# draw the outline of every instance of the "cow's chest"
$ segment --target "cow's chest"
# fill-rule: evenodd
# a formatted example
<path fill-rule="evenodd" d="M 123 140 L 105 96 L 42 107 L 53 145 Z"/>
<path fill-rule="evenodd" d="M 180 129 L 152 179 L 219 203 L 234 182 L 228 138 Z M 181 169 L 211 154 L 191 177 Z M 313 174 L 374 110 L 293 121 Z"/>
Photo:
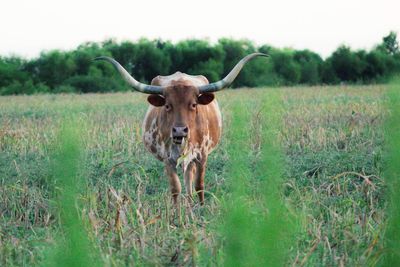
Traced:
<path fill-rule="evenodd" d="M 176 166 L 182 164 L 184 169 L 192 162 L 196 161 L 200 161 L 202 158 L 210 153 L 213 147 L 213 140 L 207 135 L 202 136 L 201 142 L 193 142 L 186 139 L 184 141 L 181 145 L 173 144 L 171 138 L 163 135 L 156 127 L 151 127 L 144 132 L 143 138 L 145 146 L 149 152 L 150 152 L 159 160 Z"/>

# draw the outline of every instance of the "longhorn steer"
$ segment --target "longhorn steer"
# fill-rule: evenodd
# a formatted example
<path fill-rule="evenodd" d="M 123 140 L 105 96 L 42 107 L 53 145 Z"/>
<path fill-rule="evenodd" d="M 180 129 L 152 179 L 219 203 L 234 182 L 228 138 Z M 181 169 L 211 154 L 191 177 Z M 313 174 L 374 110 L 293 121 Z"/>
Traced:
<path fill-rule="evenodd" d="M 181 190 L 181 186 L 177 172 L 177 165 L 182 165 L 186 190 L 187 194 L 192 195 L 192 182 L 194 181 L 196 191 L 202 205 L 204 201 L 204 178 L 208 155 L 218 144 L 221 136 L 222 124 L 220 109 L 213 93 L 229 86 L 237 76 L 244 65 L 249 61 L 258 56 L 268 56 L 261 53 L 254 53 L 242 58 L 225 78 L 217 82 L 209 84 L 208 80 L 203 76 L 193 76 L 178 72 L 169 76 L 158 76 L 152 80 L 151 85 L 143 84 L 137 81 L 114 59 L 107 57 L 100 57 L 95 60 L 105 60 L 113 64 L 127 83 L 131 85 L 134 89 L 143 93 L 150 94 L 147 99 L 150 104 L 143 123 L 143 139 L 146 149 L 165 164 L 165 170 L 168 177 L 174 203 L 176 204 Z"/>

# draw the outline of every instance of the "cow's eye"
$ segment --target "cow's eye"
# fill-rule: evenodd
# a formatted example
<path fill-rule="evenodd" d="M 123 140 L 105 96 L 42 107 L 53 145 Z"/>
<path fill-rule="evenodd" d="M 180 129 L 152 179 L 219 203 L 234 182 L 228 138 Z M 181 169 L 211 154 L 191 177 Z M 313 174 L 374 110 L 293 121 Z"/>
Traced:
<path fill-rule="evenodd" d="M 169 104 L 166 104 L 165 107 L 166 111 L 170 111 L 172 108 L 173 107 Z"/>
<path fill-rule="evenodd" d="M 193 103 L 189 106 L 193 109 L 196 109 L 197 105 L 197 103 Z"/>

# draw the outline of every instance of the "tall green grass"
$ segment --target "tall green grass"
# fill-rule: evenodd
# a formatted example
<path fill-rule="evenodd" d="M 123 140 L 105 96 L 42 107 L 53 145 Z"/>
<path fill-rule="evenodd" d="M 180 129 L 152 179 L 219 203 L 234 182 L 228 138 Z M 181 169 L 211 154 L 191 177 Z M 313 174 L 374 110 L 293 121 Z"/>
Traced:
<path fill-rule="evenodd" d="M 262 115 L 263 113 L 265 117 L 262 121 L 262 129 L 261 133 L 262 137 L 261 154 L 261 158 L 257 165 L 256 172 L 258 172 L 258 176 L 263 178 L 262 191 L 263 200 L 268 210 L 264 222 L 261 221 L 259 228 L 259 257 L 265 259 L 263 266 L 283 266 L 286 260 L 287 263 L 286 257 L 295 233 L 295 217 L 292 216 L 284 201 L 282 191 L 283 186 L 284 162 L 284 155 L 280 147 L 279 134 L 281 127 L 282 116 L 283 112 L 281 96 L 276 92 L 264 96 Z"/>
<path fill-rule="evenodd" d="M 86 187 L 82 179 L 82 146 L 80 138 L 82 135 L 78 128 L 83 126 L 77 123 L 77 120 L 72 120 L 64 123 L 60 132 L 57 143 L 55 144 L 56 148 L 52 165 L 52 174 L 53 182 L 59 192 L 56 202 L 62 231 L 61 235 L 56 239 L 57 243 L 55 247 L 49 250 L 49 256 L 45 264 L 48 266 L 63 266 L 67 267 L 78 266 L 101 266 L 98 253 L 94 250 L 92 245 L 85 230 L 85 226 L 81 218 L 78 206 L 81 189 Z"/>
<path fill-rule="evenodd" d="M 253 106 L 240 101 L 234 103 L 230 138 L 231 142 L 228 152 L 230 156 L 230 161 L 227 178 L 231 180 L 230 188 L 232 192 L 225 203 L 226 215 L 226 222 L 224 232 L 226 236 L 225 262 L 226 266 L 284 266 L 294 231 L 294 226 L 290 218 L 288 210 L 285 206 L 282 194 L 283 156 L 278 138 L 282 112 L 281 99 L 278 93 L 271 93 L 264 96 L 261 110 L 255 116 L 263 116 L 250 124 L 252 120 L 249 115 Z M 251 157 L 252 151 L 249 140 L 261 138 L 259 150 L 260 154 L 253 163 Z M 250 129 L 256 128 L 252 135 Z"/>
<path fill-rule="evenodd" d="M 400 78 L 398 78 L 390 85 L 388 92 L 388 105 L 389 115 L 386 122 L 386 130 L 387 158 L 387 167 L 385 175 L 389 194 L 389 204 L 387 212 L 388 220 L 388 224 L 385 236 L 386 240 L 386 252 L 384 256 L 382 266 L 400 266 Z"/>
<path fill-rule="evenodd" d="M 229 159 L 227 179 L 230 184 L 231 191 L 231 195 L 225 198 L 226 219 L 224 233 L 226 238 L 225 261 L 225 266 L 250 266 L 256 260 L 255 256 L 256 244 L 253 226 L 254 219 L 251 213 L 251 204 L 248 198 L 248 191 L 251 181 L 251 171 L 249 165 L 251 154 L 251 150 L 249 142 L 249 127 L 250 115 L 244 102 L 239 100 L 233 106 L 230 138 L 231 142 L 228 151 Z"/>

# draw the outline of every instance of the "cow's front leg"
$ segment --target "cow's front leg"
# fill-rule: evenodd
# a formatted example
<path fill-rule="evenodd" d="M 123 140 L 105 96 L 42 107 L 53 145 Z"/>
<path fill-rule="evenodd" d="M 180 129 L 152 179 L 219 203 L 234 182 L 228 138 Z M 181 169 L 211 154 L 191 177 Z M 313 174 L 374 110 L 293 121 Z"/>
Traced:
<path fill-rule="evenodd" d="M 195 189 L 198 195 L 200 202 L 201 205 L 204 205 L 204 179 L 207 161 L 207 156 L 204 156 L 203 159 L 197 162 L 196 163 L 196 170 L 195 185 Z"/>
<path fill-rule="evenodd" d="M 192 199 L 192 195 L 193 193 L 192 189 L 193 173 L 195 170 L 195 164 L 194 162 L 190 162 L 184 171 L 184 177 L 186 192 L 190 200 Z"/>
<path fill-rule="evenodd" d="M 165 166 L 165 170 L 169 180 L 171 193 L 172 193 L 172 198 L 175 205 L 179 204 L 178 203 L 178 199 L 179 195 L 181 192 L 181 186 L 177 172 L 176 167 L 168 163 L 166 163 Z"/>

